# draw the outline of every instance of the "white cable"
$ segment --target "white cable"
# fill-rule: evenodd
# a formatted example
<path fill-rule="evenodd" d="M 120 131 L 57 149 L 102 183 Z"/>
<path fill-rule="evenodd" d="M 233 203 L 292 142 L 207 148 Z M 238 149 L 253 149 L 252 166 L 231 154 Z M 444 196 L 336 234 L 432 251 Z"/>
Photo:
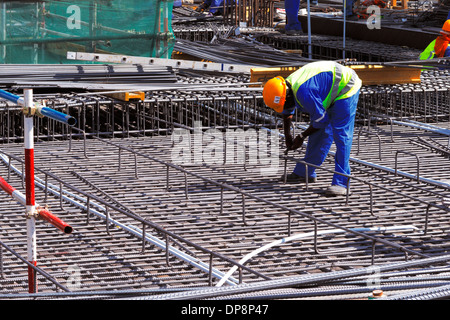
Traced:
<path fill-rule="evenodd" d="M 260 253 L 275 246 L 281 245 L 291 241 L 309 237 L 314 236 L 315 232 L 307 232 L 280 239 L 265 245 L 251 252 L 242 258 L 238 263 L 242 265 L 255 256 Z M 390 231 L 419 230 L 418 228 L 411 225 L 404 225 L 406 226 L 383 227 L 361 228 L 355 228 L 350 230 L 359 232 L 374 231 L 381 232 Z M 223 285 L 233 273 L 237 270 L 237 266 L 233 266 L 227 273 L 225 277 L 220 280 L 216 286 L 219 287 Z M 330 230 L 317 231 L 317 235 L 343 233 L 347 231 L 340 229 L 332 229 Z"/>

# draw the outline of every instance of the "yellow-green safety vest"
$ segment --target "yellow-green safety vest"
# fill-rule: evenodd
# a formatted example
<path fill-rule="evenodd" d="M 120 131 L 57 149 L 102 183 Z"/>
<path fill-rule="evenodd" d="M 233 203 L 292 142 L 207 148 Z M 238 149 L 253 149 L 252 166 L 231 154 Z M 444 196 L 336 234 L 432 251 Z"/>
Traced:
<path fill-rule="evenodd" d="M 434 50 L 436 39 L 430 43 L 420 55 L 419 58 L 421 60 L 426 60 L 433 59 L 435 55 L 435 51 Z"/>
<path fill-rule="evenodd" d="M 322 103 L 325 110 L 335 101 L 350 97 L 354 94 L 361 88 L 362 82 L 353 69 L 341 65 L 341 64 L 331 61 L 320 61 L 310 63 L 304 66 L 287 77 L 285 78 L 291 85 L 296 100 L 299 105 L 301 105 L 297 98 L 296 94 L 301 85 L 314 76 L 322 72 L 333 72 L 333 81 L 332 86 L 327 96 Z"/>

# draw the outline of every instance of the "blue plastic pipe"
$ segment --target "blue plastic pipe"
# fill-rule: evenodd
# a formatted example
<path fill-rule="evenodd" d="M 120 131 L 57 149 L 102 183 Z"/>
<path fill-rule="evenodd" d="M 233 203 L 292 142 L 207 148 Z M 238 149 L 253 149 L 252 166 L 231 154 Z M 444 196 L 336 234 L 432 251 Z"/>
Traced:
<path fill-rule="evenodd" d="M 52 119 L 72 126 L 76 124 L 76 119 L 73 117 L 60 112 L 50 108 L 41 106 L 36 106 L 38 112 L 42 115 Z M 21 97 L 0 89 L 0 98 L 2 98 L 17 104 L 21 106 L 25 105 L 24 99 Z"/>
<path fill-rule="evenodd" d="M 75 125 L 77 120 L 73 117 L 47 107 L 41 107 L 40 109 L 39 107 L 39 111 L 42 115 L 57 121 L 65 123 L 71 126 Z"/>
<path fill-rule="evenodd" d="M 24 106 L 24 99 L 18 96 L 8 92 L 0 89 L 0 97 L 7 100 L 20 105 L 23 106 Z"/>

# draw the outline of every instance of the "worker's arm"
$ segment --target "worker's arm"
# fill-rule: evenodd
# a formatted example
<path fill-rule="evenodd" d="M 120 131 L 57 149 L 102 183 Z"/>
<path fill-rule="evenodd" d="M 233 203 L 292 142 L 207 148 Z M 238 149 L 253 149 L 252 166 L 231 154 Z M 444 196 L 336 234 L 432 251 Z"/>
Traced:
<path fill-rule="evenodd" d="M 304 131 L 295 137 L 295 139 L 292 137 L 291 130 L 293 114 L 288 115 L 289 114 L 282 114 L 283 120 L 283 125 L 284 129 L 285 139 L 287 150 L 295 150 L 299 148 L 303 145 L 303 141 L 310 135 L 319 130 L 319 129 L 315 128 L 311 125 Z M 285 111 L 293 110 L 295 106 L 295 99 L 292 95 L 287 94 L 286 102 L 284 107 Z"/>
<path fill-rule="evenodd" d="M 288 148 L 290 150 L 295 150 L 299 148 L 303 145 L 304 140 L 310 135 L 319 130 L 320 129 L 314 128 L 311 124 L 307 129 L 298 135 L 297 135 L 292 144 L 290 149 Z"/>
<path fill-rule="evenodd" d="M 291 128 L 293 115 L 287 115 L 283 114 L 283 126 L 285 138 L 285 141 L 287 149 L 290 150 L 292 146 L 293 142 L 293 138 L 291 132 Z"/>

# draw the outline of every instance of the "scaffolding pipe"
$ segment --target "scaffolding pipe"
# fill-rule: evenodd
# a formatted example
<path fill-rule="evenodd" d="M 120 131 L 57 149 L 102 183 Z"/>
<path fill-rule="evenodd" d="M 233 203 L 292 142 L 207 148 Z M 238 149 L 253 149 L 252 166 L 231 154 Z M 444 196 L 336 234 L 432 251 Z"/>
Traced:
<path fill-rule="evenodd" d="M 36 210 L 35 208 L 36 217 L 48 222 L 63 232 L 67 234 L 72 233 L 73 229 L 70 225 L 63 221 L 52 213 L 45 207 L 40 206 L 38 203 L 35 203 Z M 9 184 L 0 176 L 0 188 L 2 189 L 21 204 L 26 205 L 26 196 L 18 190 L 13 187 Z"/>
<path fill-rule="evenodd" d="M 308 58 L 311 59 L 312 59 L 312 49 L 311 30 L 311 13 L 310 0 L 307 0 L 307 20 L 308 38 Z"/>
<path fill-rule="evenodd" d="M 47 208 L 37 207 L 37 211 L 38 217 L 54 226 L 58 229 L 66 234 L 68 234 L 72 233 L 73 229 L 71 226 L 50 212 Z"/>
<path fill-rule="evenodd" d="M 33 118 L 34 117 L 24 114 L 24 140 L 25 162 L 25 180 L 26 194 L 25 198 L 26 202 L 27 240 L 27 258 L 30 263 L 35 266 L 37 265 L 36 231 L 35 202 L 34 168 L 34 141 Z M 29 293 L 33 293 L 37 292 L 37 287 L 35 270 L 29 266 L 28 269 L 28 279 Z M 24 104 L 25 108 L 30 108 L 33 104 L 33 93 L 31 89 L 24 89 Z"/>
<path fill-rule="evenodd" d="M 26 96 L 25 98 L 18 96 L 6 91 L 0 89 L 0 97 L 9 101 L 15 103 L 20 106 L 24 107 L 29 110 L 35 109 L 36 113 L 41 116 L 45 116 L 52 119 L 66 124 L 72 126 L 76 124 L 76 119 L 71 116 L 47 107 L 44 105 L 36 104 L 32 101 L 27 104 L 26 101 Z M 25 89 L 24 92 L 26 93 L 29 89 Z"/>
<path fill-rule="evenodd" d="M 70 126 L 74 126 L 77 122 L 75 118 L 69 115 L 60 112 L 45 106 L 38 106 L 38 112 L 42 115 L 52 119 L 69 125 Z"/>

